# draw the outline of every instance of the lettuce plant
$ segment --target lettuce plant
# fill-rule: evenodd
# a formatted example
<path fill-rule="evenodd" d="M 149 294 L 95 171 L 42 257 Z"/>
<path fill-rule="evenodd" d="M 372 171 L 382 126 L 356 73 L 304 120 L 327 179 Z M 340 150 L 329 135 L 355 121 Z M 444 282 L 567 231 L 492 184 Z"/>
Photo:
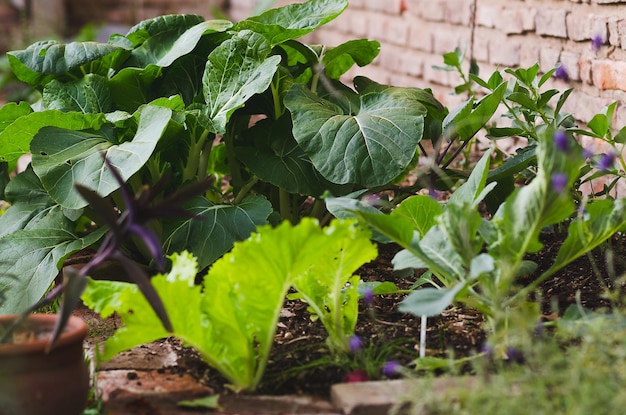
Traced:
<path fill-rule="evenodd" d="M 105 317 L 115 312 L 121 316 L 124 326 L 105 342 L 105 359 L 139 344 L 174 335 L 196 349 L 210 365 L 222 373 L 237 390 L 252 389 L 258 386 L 264 372 L 274 339 L 281 308 L 290 288 L 295 288 L 328 329 L 329 343 L 335 351 L 348 350 L 349 340 L 354 333 L 358 310 L 358 277 L 351 274 L 361 265 L 376 257 L 376 248 L 370 241 L 370 234 L 362 227 L 357 227 L 353 221 L 334 221 L 327 227 L 321 228 L 316 220 L 306 218 L 295 227 L 286 222 L 275 228 L 263 226 L 247 240 L 236 243 L 232 251 L 214 263 L 200 285 L 194 284 L 198 269 L 197 260 L 189 253 L 173 254 L 171 272 L 153 277 L 152 283 L 163 302 L 173 328 L 172 334 L 166 331 L 155 313 L 135 285 L 121 282 L 90 280 L 83 296 L 84 302 Z"/>
<path fill-rule="evenodd" d="M 168 15 L 142 21 L 124 35 L 113 35 L 107 43 L 41 41 L 7 55 L 15 76 L 40 91 L 43 98 L 36 104 L 8 104 L 0 109 L 0 158 L 6 178 L 21 156 L 32 153 L 32 164 L 0 189 L 11 206 L 0 219 L 0 275 L 16 275 L 20 278 L 1 278 L 0 288 L 8 294 L 0 313 L 18 312 L 39 300 L 49 287 L 68 255 L 102 241 L 102 226 L 74 186 L 79 184 L 118 203 L 122 198 L 119 184 L 105 167 L 101 153 L 115 167 L 134 194 L 158 182 L 166 174 L 171 178 L 161 195 L 166 197 L 184 184 L 209 179 L 214 185 L 203 195 L 192 200 L 184 207 L 205 220 L 163 219 L 149 226 L 167 254 L 187 249 L 197 257 L 200 269 L 204 269 L 230 249 L 234 241 L 245 239 L 257 226 L 279 217 L 296 223 L 301 216 L 323 217 L 325 204 L 316 200 L 325 190 L 340 196 L 354 190 L 387 187 L 414 165 L 420 140 L 431 135 L 445 115 L 443 107 L 428 90 L 381 85 L 360 76 L 351 88 L 338 80 L 354 65 L 368 65 L 378 54 L 379 42 L 359 38 L 334 47 L 306 44 L 296 40 L 338 16 L 347 6 L 347 0 L 315 0 L 274 9 L 236 23 L 225 20 L 206 20 L 196 15 Z M 152 261 L 150 249 L 129 239 L 121 251 L 144 266 Z M 95 218 L 97 229 L 85 225 Z"/>

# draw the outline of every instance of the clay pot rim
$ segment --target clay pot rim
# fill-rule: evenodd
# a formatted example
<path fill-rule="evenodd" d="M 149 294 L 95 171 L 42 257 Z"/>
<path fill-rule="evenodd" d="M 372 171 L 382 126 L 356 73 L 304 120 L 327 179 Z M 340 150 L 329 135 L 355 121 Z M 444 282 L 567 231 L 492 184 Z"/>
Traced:
<path fill-rule="evenodd" d="M 50 352 L 77 343 L 82 343 L 86 336 L 87 332 L 87 326 L 85 322 L 82 318 L 72 315 L 69 319 L 66 327 L 54 347 Z M 46 350 L 49 341 L 46 337 L 29 342 L 16 344 L 10 343 L 0 344 L 0 355 L 19 355 L 37 353 L 41 353 Z M 37 323 L 35 325 L 52 329 L 60 315 L 56 314 L 31 314 L 26 318 L 31 322 Z M 0 315 L 0 323 L 10 321 L 18 316 L 10 314 L 8 315 Z"/>

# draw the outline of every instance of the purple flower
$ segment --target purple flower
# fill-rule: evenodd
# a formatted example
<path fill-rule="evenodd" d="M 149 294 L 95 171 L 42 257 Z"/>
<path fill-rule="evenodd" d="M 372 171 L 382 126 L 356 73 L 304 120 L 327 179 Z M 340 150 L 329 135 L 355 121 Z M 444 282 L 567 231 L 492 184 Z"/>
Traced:
<path fill-rule="evenodd" d="M 565 131 L 561 130 L 556 130 L 553 136 L 553 140 L 558 150 L 562 151 L 563 152 L 567 152 L 569 149 L 569 138 Z"/>
<path fill-rule="evenodd" d="M 362 294 L 364 302 L 367 306 L 371 305 L 374 299 L 374 293 L 373 289 L 369 286 L 368 286 L 363 289 L 363 290 Z"/>
<path fill-rule="evenodd" d="M 555 192 L 560 193 L 564 191 L 566 187 L 568 182 L 568 178 L 566 174 L 562 173 L 554 173 L 551 177 L 551 182 L 552 188 Z"/>
<path fill-rule="evenodd" d="M 594 154 L 593 148 L 583 148 L 582 154 L 583 158 L 587 159 L 591 158 Z"/>
<path fill-rule="evenodd" d="M 385 376 L 389 377 L 393 377 L 399 375 L 402 367 L 402 365 L 398 362 L 394 360 L 390 360 L 386 362 L 385 363 L 382 368 L 381 371 Z"/>
<path fill-rule="evenodd" d="M 598 169 L 603 170 L 601 171 L 606 171 L 612 168 L 615 162 L 616 156 L 613 152 L 608 152 L 610 153 L 603 153 L 598 163 Z"/>
<path fill-rule="evenodd" d="M 592 37 L 591 42 L 591 44 L 593 51 L 597 53 L 601 48 L 604 43 L 603 36 L 600 34 L 596 34 Z"/>
<path fill-rule="evenodd" d="M 510 346 L 508 348 L 507 346 L 506 355 L 509 362 L 520 364 L 524 362 L 524 357 L 522 352 L 514 347 Z"/>
<path fill-rule="evenodd" d="M 480 351 L 480 352 L 484 354 L 487 358 L 492 359 L 494 356 L 494 348 L 490 345 L 486 343 L 485 343 L 481 346 Z"/>
<path fill-rule="evenodd" d="M 348 343 L 349 350 L 354 353 L 355 353 L 360 350 L 362 346 L 362 342 L 361 338 L 355 335 L 354 335 L 349 338 Z"/>
<path fill-rule="evenodd" d="M 436 200 L 437 200 L 440 194 L 439 190 L 438 192 L 434 187 L 429 187 L 428 191 L 428 195 L 432 198 Z"/>
<path fill-rule="evenodd" d="M 568 72 L 563 64 L 559 63 L 556 68 L 554 75 L 555 78 L 561 80 L 565 82 L 569 82 L 570 78 Z"/>

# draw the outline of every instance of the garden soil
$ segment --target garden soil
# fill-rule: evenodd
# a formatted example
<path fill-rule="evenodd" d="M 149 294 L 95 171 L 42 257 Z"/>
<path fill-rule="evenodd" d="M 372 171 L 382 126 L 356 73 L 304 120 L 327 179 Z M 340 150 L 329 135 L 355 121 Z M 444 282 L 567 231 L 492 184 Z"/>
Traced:
<path fill-rule="evenodd" d="M 312 320 L 305 303 L 287 300 L 282 311 L 270 360 L 260 389 L 252 395 L 305 395 L 328 399 L 332 384 L 349 381 L 386 379 L 381 373 L 382 364 L 388 360 L 395 360 L 408 367 L 419 354 L 420 318 L 398 312 L 397 308 L 404 295 L 376 296 L 370 305 L 361 304 L 356 334 L 362 339 L 362 347 L 357 353 L 343 361 L 332 360 L 325 343 L 325 330 L 320 322 Z M 620 277 L 626 272 L 626 237 L 617 235 L 607 243 L 598 248 L 591 254 L 580 258 L 542 284 L 540 292 L 544 320 L 552 320 L 563 314 L 566 308 L 578 300 L 583 307 L 596 310 L 609 307 L 611 303 L 604 297 L 605 289 L 623 289 Z M 477 311 L 461 307 L 450 307 L 439 316 L 428 319 L 426 350 L 427 356 L 448 357 L 465 357 L 478 353 L 487 338 L 482 329 L 483 318 Z M 177 365 L 163 369 L 167 373 L 193 378 L 198 385 L 222 396 L 235 396 L 226 381 L 204 363 L 198 354 L 173 339 L 166 339 L 177 353 Z M 379 246 L 379 256 L 356 272 L 365 281 L 392 281 L 401 289 L 409 289 L 418 277 L 414 275 L 401 275 L 392 270 L 391 260 L 399 248 L 391 244 Z M 526 284 L 550 266 L 563 239 L 560 235 L 548 234 L 542 236 L 544 247 L 539 253 L 528 256 L 539 265 L 536 273 L 520 278 L 519 284 Z"/>

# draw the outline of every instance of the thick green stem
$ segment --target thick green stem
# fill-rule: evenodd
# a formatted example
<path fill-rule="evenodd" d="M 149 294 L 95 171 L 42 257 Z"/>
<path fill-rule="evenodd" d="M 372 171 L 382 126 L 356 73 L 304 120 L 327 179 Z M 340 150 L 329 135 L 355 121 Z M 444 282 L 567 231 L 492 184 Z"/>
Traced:
<path fill-rule="evenodd" d="M 245 184 L 237 194 L 234 200 L 234 204 L 236 205 L 240 203 L 247 195 L 249 192 L 258 181 L 259 180 L 257 176 L 253 176 L 253 177 L 249 182 Z"/>
<path fill-rule="evenodd" d="M 205 140 L 205 142 L 200 155 L 198 163 L 198 168 L 197 175 L 199 178 L 203 178 L 207 176 L 207 171 L 211 153 L 213 146 L 213 140 Z M 213 133 L 210 137 L 214 137 Z"/>
<path fill-rule="evenodd" d="M 279 206 L 281 218 L 289 221 L 293 224 L 294 223 L 293 216 L 291 210 L 291 196 L 285 189 L 281 188 L 279 190 Z"/>
<path fill-rule="evenodd" d="M 183 171 L 183 181 L 192 180 L 198 173 L 201 155 L 202 156 L 204 145 L 209 134 L 209 130 L 205 130 L 200 136 L 197 141 L 193 142 L 190 146 L 188 156 L 187 163 Z"/>
<path fill-rule="evenodd" d="M 326 206 L 324 201 L 320 199 L 316 199 L 311 210 L 311 216 L 320 220 L 322 219 L 326 212 Z"/>
<path fill-rule="evenodd" d="M 240 164 L 235 154 L 232 132 L 228 131 L 223 138 L 227 154 L 227 159 L 230 172 L 231 176 L 231 185 L 235 194 L 238 194 L 244 185 L 244 181 L 241 174 L 240 168 Z"/>

